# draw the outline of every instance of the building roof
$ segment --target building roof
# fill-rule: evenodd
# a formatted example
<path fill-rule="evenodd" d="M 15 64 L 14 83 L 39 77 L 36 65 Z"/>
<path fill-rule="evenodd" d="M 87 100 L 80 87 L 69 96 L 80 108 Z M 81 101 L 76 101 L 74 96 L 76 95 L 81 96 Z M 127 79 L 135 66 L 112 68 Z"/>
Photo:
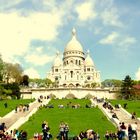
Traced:
<path fill-rule="evenodd" d="M 57 67 L 63 64 L 62 59 L 60 57 L 60 53 L 58 51 L 56 54 L 56 58 L 55 58 L 53 66 L 57 66 Z"/>
<path fill-rule="evenodd" d="M 76 35 L 76 31 L 74 28 L 72 31 L 72 38 L 68 43 L 66 46 L 65 50 L 63 51 L 65 52 L 74 51 L 78 51 L 83 52 L 83 50 L 82 46 L 78 40 L 77 41 Z"/>
<path fill-rule="evenodd" d="M 85 59 L 85 66 L 94 66 L 94 63 L 91 57 L 90 58 L 89 49 L 87 52 L 87 57 Z"/>
<path fill-rule="evenodd" d="M 136 85 L 132 86 L 136 89 L 140 89 L 140 84 Z"/>

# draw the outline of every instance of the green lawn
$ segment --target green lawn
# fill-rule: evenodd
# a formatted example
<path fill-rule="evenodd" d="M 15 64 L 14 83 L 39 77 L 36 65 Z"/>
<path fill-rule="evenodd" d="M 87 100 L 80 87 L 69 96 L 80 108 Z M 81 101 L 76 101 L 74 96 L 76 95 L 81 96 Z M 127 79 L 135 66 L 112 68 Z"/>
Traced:
<path fill-rule="evenodd" d="M 130 100 L 132 101 L 128 100 L 112 100 L 110 101 L 113 105 L 117 104 L 121 104 L 122 108 L 123 106 L 124 105 L 122 104 L 127 103 L 127 107 L 126 110 L 131 113 L 134 112 L 136 112 L 137 117 L 140 117 L 140 100 Z"/>
<path fill-rule="evenodd" d="M 26 104 L 31 102 L 34 100 L 28 99 L 24 100 L 26 99 L 22 100 L 24 99 L 16 100 L 12 100 L 8 99 L 10 100 L 0 100 L 0 117 L 2 117 L 6 115 L 6 114 L 10 112 L 14 109 L 16 109 L 14 108 L 20 104 Z M 4 107 L 4 103 L 7 103 L 8 107 L 6 108 Z"/>
<path fill-rule="evenodd" d="M 21 126 L 20 130 L 26 130 L 28 134 L 28 138 L 31 138 L 35 132 L 41 132 L 41 125 L 44 120 L 48 121 L 49 125 L 51 129 L 50 131 L 53 136 L 53 140 L 56 137 L 59 131 L 59 125 L 61 121 L 67 122 L 69 124 L 70 130 L 70 135 L 78 135 L 81 130 L 85 131 L 86 129 L 90 129 L 90 128 L 96 131 L 98 131 L 102 138 L 106 131 L 107 130 L 111 131 L 111 130 L 115 131 L 115 129 L 114 125 L 112 125 L 98 108 L 85 108 L 86 103 L 87 104 L 91 104 L 89 100 L 81 100 L 77 99 L 71 100 L 61 99 L 63 100 L 53 100 L 49 103 L 54 105 L 54 108 L 43 108 L 39 109 L 39 111 L 30 118 L 28 122 L 27 122 L 22 126 Z M 58 108 L 58 104 L 62 104 L 66 106 L 68 102 L 72 102 L 72 104 L 80 104 L 81 106 L 82 107 L 77 109 L 73 109 L 70 107 L 62 108 Z"/>

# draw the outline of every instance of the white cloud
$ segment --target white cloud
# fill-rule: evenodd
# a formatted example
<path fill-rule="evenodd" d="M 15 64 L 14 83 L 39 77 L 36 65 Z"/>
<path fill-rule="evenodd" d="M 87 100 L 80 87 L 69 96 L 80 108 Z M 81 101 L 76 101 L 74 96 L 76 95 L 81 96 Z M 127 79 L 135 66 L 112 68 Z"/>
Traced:
<path fill-rule="evenodd" d="M 110 8 L 112 9 L 107 9 L 102 12 L 101 15 L 101 19 L 102 19 L 104 24 L 106 25 L 110 25 L 118 27 L 122 27 L 123 25 L 119 18 L 118 10 L 115 8 Z"/>
<path fill-rule="evenodd" d="M 119 49 L 123 50 L 127 50 L 129 46 L 130 46 L 136 42 L 136 39 L 133 37 L 127 35 L 123 35 L 119 33 L 115 32 L 112 32 L 112 33 L 108 35 L 99 41 L 99 43 L 105 45 L 109 45 L 118 46 L 119 48 Z"/>
<path fill-rule="evenodd" d="M 112 32 L 111 34 L 99 41 L 101 42 L 98 43 L 103 44 L 111 44 L 115 43 L 115 42 L 118 37 L 119 36 L 117 32 Z"/>
<path fill-rule="evenodd" d="M 29 48 L 30 42 L 33 39 L 37 39 L 41 40 L 52 41 L 57 37 L 58 33 L 58 29 L 62 24 L 63 23 L 62 21 L 63 13 L 60 11 L 50 11 L 52 12 L 44 13 L 31 13 L 30 15 L 26 16 L 22 16 L 15 12 L 9 13 L 0 13 L 0 20 L 1 18 L 0 27 L 0 38 L 1 36 L 0 43 L 0 52 L 2 55 L 4 59 L 4 61 L 12 58 L 12 60 L 15 55 L 22 55 L 26 52 L 27 52 Z"/>
<path fill-rule="evenodd" d="M 78 18 L 82 21 L 84 21 L 95 18 L 97 15 L 97 14 L 94 9 L 94 6 L 92 2 L 87 2 L 77 5 L 76 9 L 77 15 L 78 13 Z"/>
<path fill-rule="evenodd" d="M 27 55 L 25 58 L 26 62 L 32 63 L 34 65 L 40 65 L 40 66 L 52 61 L 54 58 L 53 56 L 47 56 L 47 55 L 32 53 L 34 54 Z"/>
<path fill-rule="evenodd" d="M 123 42 L 120 42 L 120 45 L 123 46 L 127 46 L 131 44 L 134 44 L 136 41 L 137 40 L 133 37 L 128 36 L 126 37 L 121 41 Z"/>
<path fill-rule="evenodd" d="M 140 66 L 135 74 L 136 80 L 140 80 Z"/>
<path fill-rule="evenodd" d="M 24 74 L 30 76 L 28 77 L 32 79 L 35 78 L 40 78 L 40 76 L 38 72 L 34 69 L 33 68 L 29 68 L 29 69 L 24 70 Z"/>

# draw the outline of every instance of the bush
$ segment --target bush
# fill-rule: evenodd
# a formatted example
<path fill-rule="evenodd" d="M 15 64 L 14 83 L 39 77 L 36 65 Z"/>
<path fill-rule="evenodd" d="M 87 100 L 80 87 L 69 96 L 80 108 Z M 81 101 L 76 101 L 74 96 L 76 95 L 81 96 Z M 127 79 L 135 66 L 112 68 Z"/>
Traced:
<path fill-rule="evenodd" d="M 71 93 L 68 94 L 64 97 L 67 99 L 76 99 L 75 95 Z"/>
<path fill-rule="evenodd" d="M 87 99 L 91 99 L 93 96 L 92 95 L 88 93 L 84 98 Z"/>

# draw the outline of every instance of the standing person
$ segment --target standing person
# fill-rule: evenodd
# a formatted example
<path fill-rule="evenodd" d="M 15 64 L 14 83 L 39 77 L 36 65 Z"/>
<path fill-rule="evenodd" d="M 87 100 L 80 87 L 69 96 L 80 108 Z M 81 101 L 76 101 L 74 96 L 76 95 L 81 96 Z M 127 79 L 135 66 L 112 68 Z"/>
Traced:
<path fill-rule="evenodd" d="M 67 140 L 68 140 L 68 137 L 69 127 L 67 123 L 65 123 L 64 132 L 64 139 Z"/>
<path fill-rule="evenodd" d="M 109 133 L 110 132 L 106 131 L 105 138 L 106 140 L 110 140 L 109 139 L 110 135 L 109 137 Z"/>
<path fill-rule="evenodd" d="M 64 137 L 64 132 L 65 126 L 64 122 L 61 122 L 59 126 L 60 134 L 60 140 L 65 140 Z"/>
<path fill-rule="evenodd" d="M 4 105 L 5 108 L 9 107 L 8 106 L 7 102 L 5 102 Z"/>
<path fill-rule="evenodd" d="M 128 139 L 131 140 L 132 140 L 132 127 L 130 123 L 128 126 Z"/>
<path fill-rule="evenodd" d="M 122 136 L 122 138 L 124 138 L 126 137 L 126 127 L 124 122 L 123 121 L 120 127 Z"/>
<path fill-rule="evenodd" d="M 0 131 L 1 129 L 4 133 L 5 132 L 7 128 L 5 124 L 6 123 L 1 123 L 0 127 Z"/>
<path fill-rule="evenodd" d="M 48 126 L 48 122 L 44 122 L 42 125 L 43 139 L 44 140 L 50 140 L 48 139 L 52 138 L 52 136 L 49 131 L 50 129 L 49 124 Z"/>
<path fill-rule="evenodd" d="M 137 140 L 137 122 L 134 123 L 136 124 L 131 124 L 132 130 L 132 134 L 135 135 L 136 140 Z"/>

